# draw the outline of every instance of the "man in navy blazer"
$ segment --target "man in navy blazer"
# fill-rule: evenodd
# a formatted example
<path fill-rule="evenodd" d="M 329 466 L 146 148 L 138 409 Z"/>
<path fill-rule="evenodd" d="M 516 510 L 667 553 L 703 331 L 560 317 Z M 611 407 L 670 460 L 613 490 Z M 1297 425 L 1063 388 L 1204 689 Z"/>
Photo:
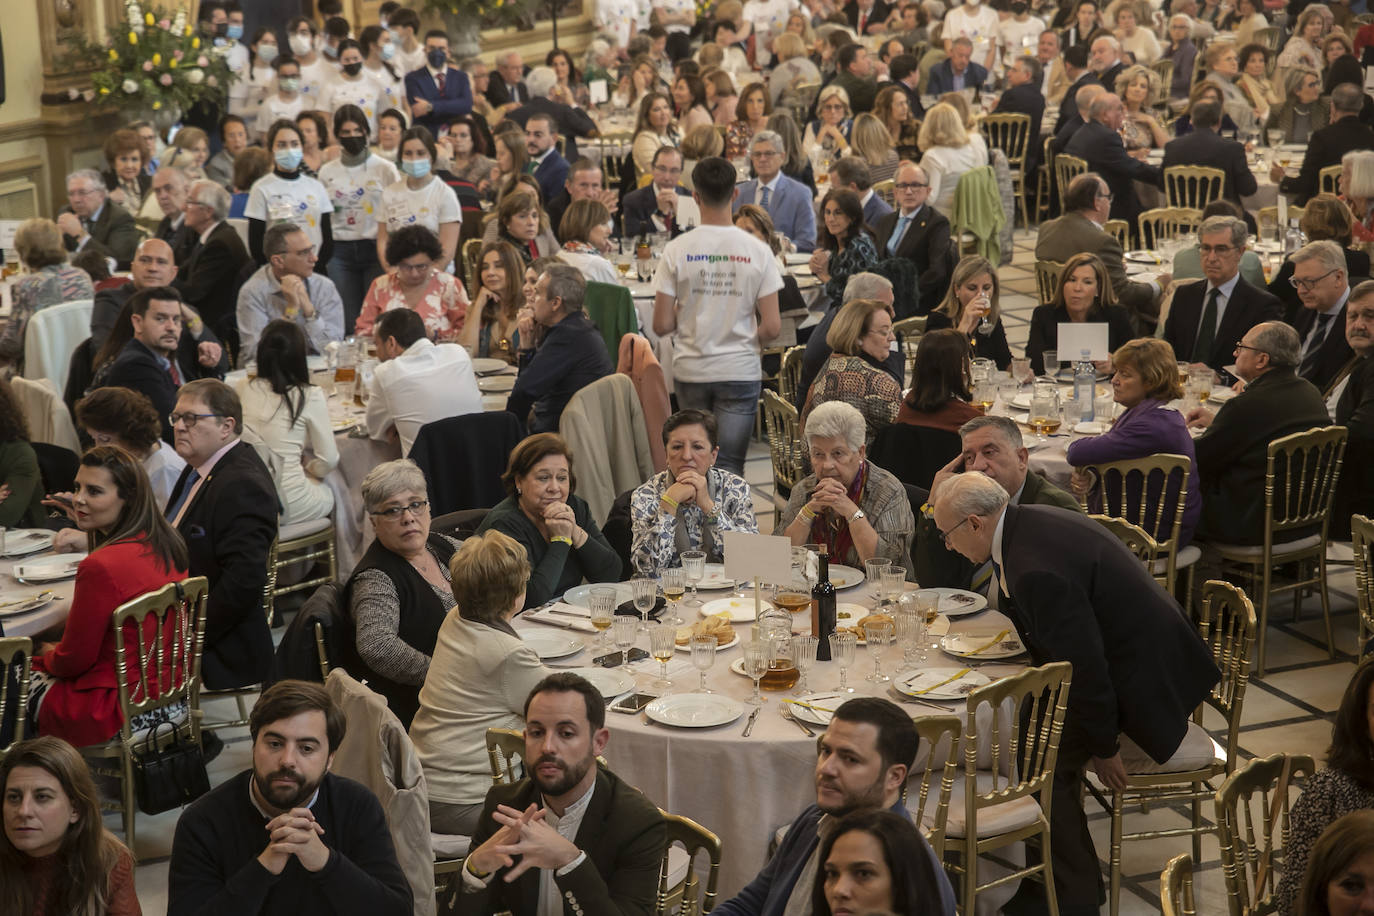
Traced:
<path fill-rule="evenodd" d="M 836 160 L 831 168 L 829 182 L 831 188 L 851 190 L 859 197 L 863 210 L 863 222 L 872 229 L 881 218 L 892 212 L 893 208 L 874 192 L 872 186 L 871 173 L 867 164 L 862 158 L 856 155 L 846 155 Z"/>
<path fill-rule="evenodd" d="M 530 160 L 526 167 L 528 172 L 534 176 L 540 187 L 543 200 L 548 201 L 557 196 L 563 187 L 569 171 L 569 163 L 558 151 L 555 146 L 558 135 L 558 126 L 554 115 L 543 112 L 530 113 L 525 125 L 526 147 Z"/>
<path fill-rule="evenodd" d="M 736 212 L 744 204 L 753 203 L 762 206 L 772 218 L 776 230 L 791 241 L 799 252 L 810 252 L 815 248 L 816 226 L 811 194 L 807 186 L 781 173 L 784 146 L 781 136 L 774 131 L 766 130 L 755 133 L 750 142 L 750 155 L 757 177 L 744 182 L 738 188 L 733 207 Z"/>
<path fill-rule="evenodd" d="M 652 182 L 627 194 L 623 201 L 623 231 L 625 239 L 632 239 L 640 235 L 666 231 L 674 238 L 689 227 L 701 223 L 700 211 L 690 192 L 679 184 L 683 163 L 682 155 L 675 147 L 663 146 L 655 152 L 652 162 Z"/>
<path fill-rule="evenodd" d="M 1211 760 L 1211 738 L 1190 720 L 1191 713 L 1221 677 L 1209 651 L 1177 603 L 1115 535 L 1081 513 L 1046 505 L 1008 505 L 1009 497 L 1003 486 L 976 470 L 948 478 L 933 492 L 935 524 L 949 546 L 977 565 L 990 560 L 1003 597 L 1001 610 L 1013 623 L 1034 664 L 1072 662 L 1072 686 L 1054 776 L 1050 821 L 1053 834 L 1053 870 L 1061 914 L 1096 914 L 1104 896 L 1102 874 L 1081 803 L 1079 785 L 1090 762 L 1099 779 L 1110 788 L 1125 788 L 1127 773 L 1147 771 L 1174 758 L 1181 764 Z M 1041 890 L 1036 882 L 1023 882 L 1019 897 Z"/>
<path fill-rule="evenodd" d="M 1141 207 L 1140 201 L 1131 182 L 1137 180 L 1156 185 L 1161 184 L 1161 173 L 1159 169 L 1129 155 L 1119 134 L 1124 118 L 1124 106 L 1119 96 L 1105 92 L 1095 100 L 1089 110 L 1090 119 L 1067 143 L 1064 151 L 1087 161 L 1089 170 L 1096 172 L 1108 185 L 1112 194 L 1111 218 L 1125 220 L 1134 228 Z"/>
<path fill-rule="evenodd" d="M 961 36 L 955 39 L 952 43 L 949 57 L 932 67 L 929 74 L 927 94 L 937 96 L 947 92 L 972 88 L 980 91 L 988 75 L 986 68 L 971 61 L 973 48 L 971 40 Z"/>
<path fill-rule="evenodd" d="M 437 139 L 440 135 L 440 128 L 447 125 L 452 119 L 472 111 L 472 93 L 467 75 L 460 70 L 448 66 L 449 39 L 443 30 L 431 30 L 425 37 L 426 67 L 407 73 L 404 79 L 406 95 L 410 103 L 415 124 L 427 127 Z"/>

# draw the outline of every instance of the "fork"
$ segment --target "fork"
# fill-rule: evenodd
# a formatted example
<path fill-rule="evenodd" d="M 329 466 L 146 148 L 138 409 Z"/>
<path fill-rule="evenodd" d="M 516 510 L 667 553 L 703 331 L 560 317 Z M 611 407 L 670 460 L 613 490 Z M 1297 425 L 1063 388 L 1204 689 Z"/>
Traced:
<path fill-rule="evenodd" d="M 796 718 L 789 706 L 783 705 L 781 709 L 782 716 L 795 724 L 809 737 L 815 737 L 815 731 L 800 720 Z"/>

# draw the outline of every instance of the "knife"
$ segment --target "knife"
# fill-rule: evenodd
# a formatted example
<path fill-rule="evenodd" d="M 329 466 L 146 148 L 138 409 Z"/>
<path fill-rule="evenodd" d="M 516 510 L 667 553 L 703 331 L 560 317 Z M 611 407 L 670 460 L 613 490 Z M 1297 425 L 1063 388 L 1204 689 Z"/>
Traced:
<path fill-rule="evenodd" d="M 742 733 L 742 737 L 749 737 L 750 736 L 755 722 L 762 707 L 755 707 L 748 718 L 746 725 Z"/>

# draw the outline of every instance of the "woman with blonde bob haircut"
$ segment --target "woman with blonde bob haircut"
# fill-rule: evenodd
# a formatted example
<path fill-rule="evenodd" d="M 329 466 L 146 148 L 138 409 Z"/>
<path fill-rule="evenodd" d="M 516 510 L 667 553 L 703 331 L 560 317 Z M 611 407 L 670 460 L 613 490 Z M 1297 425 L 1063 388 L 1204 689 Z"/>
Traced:
<path fill-rule="evenodd" d="M 918 141 L 923 154 L 920 164 L 930 184 L 928 203 L 940 212 L 951 212 L 955 190 L 960 177 L 969 170 L 989 164 L 987 148 L 980 138 L 976 141 L 966 128 L 965 121 L 953 105 L 941 101 L 929 110 L 919 132 Z"/>
<path fill-rule="evenodd" d="M 824 339 L 833 353 L 810 388 L 801 417 L 802 429 L 813 408 L 830 401 L 841 401 L 851 404 L 863 415 L 865 424 L 865 445 L 870 445 L 878 432 L 896 420 L 901 399 L 900 387 L 884 367 L 894 335 L 892 329 L 893 310 L 890 305 L 875 299 L 854 299 L 839 309 Z"/>
<path fill-rule="evenodd" d="M 1119 348 L 1133 337 L 1129 312 L 1117 302 L 1105 264 L 1094 254 L 1082 252 L 1070 258 L 1060 273 L 1055 297 L 1052 303 L 1033 309 L 1025 354 L 1036 374 L 1046 372 L 1042 353 L 1047 350 L 1057 350 L 1057 333 L 1060 323 L 1105 322 L 1109 327 L 1108 349 Z M 1059 354 L 1059 363 L 1073 363 L 1079 354 Z M 1110 359 L 1098 363 L 1099 372 L 1110 371 Z"/>
<path fill-rule="evenodd" d="M 64 916 L 136 916 L 141 913 L 134 882 L 134 862 L 128 849 L 103 826 L 99 792 L 84 760 L 70 744 L 58 738 L 42 737 L 14 744 L 0 763 L 0 789 L 4 798 L 4 839 L 0 846 L 0 912 L 8 914 L 60 913 Z"/>
<path fill-rule="evenodd" d="M 408 732 L 426 776 L 432 831 L 470 836 L 475 829 L 491 782 L 485 735 L 488 728 L 522 729 L 525 698 L 537 683 L 550 673 L 510 625 L 511 617 L 523 607 L 530 568 L 525 547 L 500 531 L 490 530 L 465 540 L 450 560 L 449 569 L 457 612 L 448 614 L 439 630 L 430 671 L 419 694 L 420 707 Z"/>
<path fill-rule="evenodd" d="M 899 161 L 893 137 L 880 119 L 871 113 L 862 113 L 856 118 L 852 132 L 852 150 L 861 157 L 869 167 L 871 180 L 874 184 L 891 179 L 894 175 Z"/>

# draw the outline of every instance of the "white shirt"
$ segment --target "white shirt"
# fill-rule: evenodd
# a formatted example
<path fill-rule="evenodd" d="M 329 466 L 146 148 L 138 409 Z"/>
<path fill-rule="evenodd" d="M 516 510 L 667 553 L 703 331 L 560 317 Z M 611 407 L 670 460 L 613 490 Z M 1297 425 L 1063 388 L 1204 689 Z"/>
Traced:
<path fill-rule="evenodd" d="M 984 67 L 989 51 L 998 43 L 1001 23 L 997 14 L 990 6 L 984 5 L 971 15 L 962 4 L 946 14 L 941 32 L 941 40 L 951 40 L 958 37 L 968 38 L 973 44 L 972 61 Z"/>
<path fill-rule="evenodd" d="M 1207 299 L 1214 288 L 1218 290 L 1214 332 L 1221 327 L 1224 312 L 1239 280 L 1239 271 L 1231 279 L 1215 287 L 1208 281 L 1203 300 L 1203 313 L 1205 313 Z M 1199 321 L 1198 332 L 1201 333 L 1201 315 Z"/>
<path fill-rule="evenodd" d="M 319 110 L 326 112 L 332 125 L 332 116 L 339 108 L 349 104 L 357 106 L 362 110 L 368 121 L 370 135 L 375 136 L 377 129 L 377 115 L 384 109 L 383 92 L 382 86 L 364 71 L 356 81 L 343 78 L 341 74 L 322 88 L 317 104 Z"/>
<path fill-rule="evenodd" d="M 327 86 L 336 80 L 340 71 L 337 65 L 328 59 L 321 52 L 314 63 L 300 67 L 300 92 L 307 97 L 308 109 L 318 109 L 321 96 Z"/>
<path fill-rule="evenodd" d="M 397 69 L 398 75 L 393 77 L 383 66 L 373 71 L 365 62 L 362 72 L 373 79 L 378 85 L 381 91 L 378 114 L 390 108 L 404 111 L 402 103 L 405 97 L 404 89 L 403 74 Z"/>
<path fill-rule="evenodd" d="M 783 283 L 771 250 L 754 236 L 733 226 L 703 225 L 670 241 L 664 250 L 654 279 L 655 291 L 676 300 L 677 325 L 673 369 L 675 378 L 685 382 L 752 381 L 762 378 L 756 312 L 757 300 L 779 290 Z"/>
<path fill-rule="evenodd" d="M 1010 597 L 1009 590 L 1005 576 L 1005 569 L 1003 557 L 1003 543 L 1005 516 L 1005 506 L 999 515 L 993 534 L 991 545 L 991 558 L 995 564 L 999 575 L 999 582 L 1002 594 Z"/>
<path fill-rule="evenodd" d="M 765 46 L 784 31 L 790 12 L 798 5 L 790 0 L 753 0 L 744 6 L 742 19 L 753 24 L 754 33 L 756 37 L 755 56 L 760 66 L 767 66 L 772 60 L 772 56 Z"/>
<path fill-rule="evenodd" d="M 394 232 L 408 225 L 423 225 L 437 234 L 441 225 L 448 223 L 462 223 L 462 213 L 455 192 L 441 180 L 431 174 L 431 180 L 418 190 L 411 190 L 404 178 L 389 185 L 382 191 L 382 216 L 389 232 Z"/>
<path fill-rule="evenodd" d="M 397 70 L 403 74 L 426 67 L 426 52 L 422 43 L 418 42 L 414 51 L 407 51 L 399 45 L 394 59 Z"/>
<path fill-rule="evenodd" d="M 577 834 L 595 790 L 594 779 L 585 794 L 576 801 L 566 807 L 564 814 L 559 818 L 547 805 L 547 801 L 541 797 L 545 810 L 544 820 L 566 839 L 575 844 Z M 554 875 L 565 875 L 585 861 L 585 852 L 580 852 L 579 856 L 555 872 L 545 869 L 540 870 L 540 882 L 538 916 L 562 916 L 564 907 Z"/>
<path fill-rule="evenodd" d="M 695 0 L 652 0 L 652 9 L 661 9 L 670 14 L 681 14 L 686 13 L 695 15 Z M 664 26 L 669 33 L 689 33 L 692 25 L 678 23 Z"/>
<path fill-rule="evenodd" d="M 278 120 L 283 119 L 294 122 L 296 118 L 305 106 L 305 98 L 298 92 L 293 99 L 283 100 L 278 93 L 274 92 L 263 100 L 258 110 L 255 128 L 258 135 L 265 139 L 267 133 L 273 123 Z"/>
<path fill-rule="evenodd" d="M 156 502 L 159 507 L 165 507 L 175 485 L 186 465 L 185 460 L 168 444 L 159 440 L 146 458 L 142 459 L 143 467 L 148 476 Z"/>
<path fill-rule="evenodd" d="M 436 345 L 426 338 L 421 338 L 395 359 L 383 362 L 376 367 L 367 410 L 367 425 L 372 438 L 384 441 L 388 429 L 394 426 L 400 439 L 402 456 L 408 454 L 420 429 L 424 424 L 449 417 L 481 412 L 483 407 L 470 357 L 462 346 L 455 344 Z"/>
<path fill-rule="evenodd" d="M 294 223 L 306 232 L 318 252 L 323 240 L 321 216 L 334 210 L 324 186 L 316 179 L 304 174 L 294 179 L 286 179 L 270 172 L 252 184 L 244 213 L 247 218 L 262 220 L 270 227 L 285 222 Z"/>
<path fill-rule="evenodd" d="M 1039 35 L 1047 29 L 1043 19 L 1032 15 L 1023 23 L 1012 17 L 999 23 L 998 32 L 1005 62 L 1008 67 L 1019 57 L 1027 55 L 1035 56 L 1038 46 Z"/>
<path fill-rule="evenodd" d="M 565 249 L 559 251 L 556 257 L 565 263 L 579 270 L 586 281 L 620 285 L 621 281 L 611 263 L 602 255 L 588 251 L 570 251 Z"/>
<path fill-rule="evenodd" d="M 348 166 L 340 159 L 331 160 L 320 169 L 319 180 L 327 192 L 334 214 L 331 218 L 331 229 L 334 239 L 342 241 L 355 241 L 365 239 L 377 239 L 378 214 L 382 211 L 382 196 L 384 189 L 398 181 L 397 169 L 391 162 L 377 155 L 370 155 L 361 165 Z"/>

